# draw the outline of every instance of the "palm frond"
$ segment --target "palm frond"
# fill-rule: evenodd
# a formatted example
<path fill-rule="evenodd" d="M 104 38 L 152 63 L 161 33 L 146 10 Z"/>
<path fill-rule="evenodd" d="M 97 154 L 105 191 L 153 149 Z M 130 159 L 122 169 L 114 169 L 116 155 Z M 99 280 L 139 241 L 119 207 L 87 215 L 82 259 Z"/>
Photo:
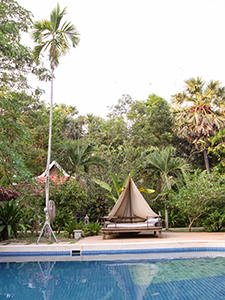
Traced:
<path fill-rule="evenodd" d="M 60 11 L 59 3 L 57 6 L 51 13 L 50 17 L 50 21 L 46 20 L 38 21 L 34 23 L 33 27 L 32 36 L 35 42 L 38 43 L 37 48 L 35 52 L 35 60 L 38 64 L 39 58 L 38 60 L 38 55 L 40 56 L 41 52 L 43 52 L 49 48 L 49 59 L 52 71 L 56 65 L 56 68 L 59 63 L 59 59 L 61 55 L 65 54 L 69 51 L 70 47 L 69 39 L 72 43 L 72 47 L 75 47 L 79 42 L 79 35 L 77 32 L 75 27 L 69 22 L 64 22 L 60 28 L 61 21 L 66 13 L 66 8 Z"/>

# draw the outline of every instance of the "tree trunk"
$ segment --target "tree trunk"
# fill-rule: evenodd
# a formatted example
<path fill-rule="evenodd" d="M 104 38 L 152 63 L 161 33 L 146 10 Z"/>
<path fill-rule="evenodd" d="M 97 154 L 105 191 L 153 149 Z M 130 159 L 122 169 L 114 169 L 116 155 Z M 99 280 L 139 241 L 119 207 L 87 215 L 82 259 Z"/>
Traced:
<path fill-rule="evenodd" d="M 169 226 L 168 213 L 167 207 L 165 204 L 165 218 L 166 226 L 166 230 L 169 230 Z"/>
<path fill-rule="evenodd" d="M 192 218 L 188 216 L 189 221 L 190 223 L 188 229 L 189 232 L 191 232 L 191 227 L 192 229 L 193 223 L 202 215 L 202 211 L 200 214 L 199 212 L 199 216 L 198 214 L 195 218 L 191 219 Z"/>
<path fill-rule="evenodd" d="M 205 165 L 207 173 L 208 174 L 210 174 L 210 169 L 208 156 L 207 151 L 205 148 L 203 152 Z"/>
<path fill-rule="evenodd" d="M 46 198 L 46 205 L 45 209 L 46 217 L 46 222 L 50 222 L 49 217 L 48 211 L 49 195 L 49 169 L 51 157 L 51 147 L 52 129 L 52 120 L 53 102 L 53 88 L 54 72 L 54 68 L 52 68 L 51 88 L 51 92 L 50 111 L 49 127 L 49 131 L 48 150 L 47 160 L 46 171 L 46 192 L 45 190 Z M 50 230 L 49 226 L 45 226 L 45 231 L 44 236 L 46 237 L 50 237 Z"/>
<path fill-rule="evenodd" d="M 191 232 L 191 229 L 194 222 L 194 220 L 190 222 L 188 229 L 189 232 Z"/>

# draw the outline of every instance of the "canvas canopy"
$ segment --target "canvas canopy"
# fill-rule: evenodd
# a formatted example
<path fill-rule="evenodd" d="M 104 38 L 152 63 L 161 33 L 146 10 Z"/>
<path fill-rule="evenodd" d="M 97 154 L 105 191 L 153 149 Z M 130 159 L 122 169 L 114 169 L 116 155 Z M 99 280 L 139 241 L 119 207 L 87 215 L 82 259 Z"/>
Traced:
<path fill-rule="evenodd" d="M 123 221 L 124 217 L 128 218 L 129 217 L 135 217 L 135 221 L 138 222 L 146 221 L 148 218 L 152 218 L 159 217 L 150 207 L 142 195 L 133 181 L 131 177 L 129 177 L 129 178 L 126 185 L 124 190 L 117 201 L 112 210 L 109 214 L 107 218 L 109 221 L 115 219 L 115 218 L 119 218 Z"/>

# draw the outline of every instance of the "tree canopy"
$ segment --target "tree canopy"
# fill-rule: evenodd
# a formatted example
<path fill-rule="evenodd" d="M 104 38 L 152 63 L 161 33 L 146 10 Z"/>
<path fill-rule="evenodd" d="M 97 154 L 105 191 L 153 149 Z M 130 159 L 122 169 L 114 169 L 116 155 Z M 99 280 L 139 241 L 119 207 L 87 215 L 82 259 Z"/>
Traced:
<path fill-rule="evenodd" d="M 178 105 L 174 111 L 177 123 L 179 127 L 178 136 L 187 138 L 189 143 L 193 144 L 195 146 L 195 150 L 204 153 L 204 155 L 207 172 L 210 173 L 207 154 L 207 150 L 210 146 L 209 137 L 215 136 L 217 132 L 225 126 L 225 118 L 223 109 L 225 104 L 225 87 L 221 87 L 219 81 L 210 81 L 205 87 L 205 82 L 199 77 L 196 79 L 192 78 L 189 80 L 185 81 L 186 85 L 186 90 L 173 96 L 173 103 Z M 185 107 L 181 105 L 186 104 Z"/>

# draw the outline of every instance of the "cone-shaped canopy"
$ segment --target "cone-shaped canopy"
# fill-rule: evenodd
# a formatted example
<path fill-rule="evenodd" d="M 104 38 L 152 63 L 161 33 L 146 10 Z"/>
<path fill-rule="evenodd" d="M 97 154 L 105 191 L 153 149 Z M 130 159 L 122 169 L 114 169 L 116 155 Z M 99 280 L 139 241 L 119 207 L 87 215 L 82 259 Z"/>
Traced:
<path fill-rule="evenodd" d="M 141 222 L 146 220 L 149 218 L 154 218 L 159 216 L 155 213 L 153 211 L 148 204 L 142 195 L 133 181 L 131 177 L 129 177 L 129 178 L 126 185 L 124 190 L 121 194 L 118 200 L 114 206 L 107 218 L 109 220 L 111 220 L 115 218 L 119 218 L 121 219 L 124 217 L 135 217 L 135 221 Z"/>

